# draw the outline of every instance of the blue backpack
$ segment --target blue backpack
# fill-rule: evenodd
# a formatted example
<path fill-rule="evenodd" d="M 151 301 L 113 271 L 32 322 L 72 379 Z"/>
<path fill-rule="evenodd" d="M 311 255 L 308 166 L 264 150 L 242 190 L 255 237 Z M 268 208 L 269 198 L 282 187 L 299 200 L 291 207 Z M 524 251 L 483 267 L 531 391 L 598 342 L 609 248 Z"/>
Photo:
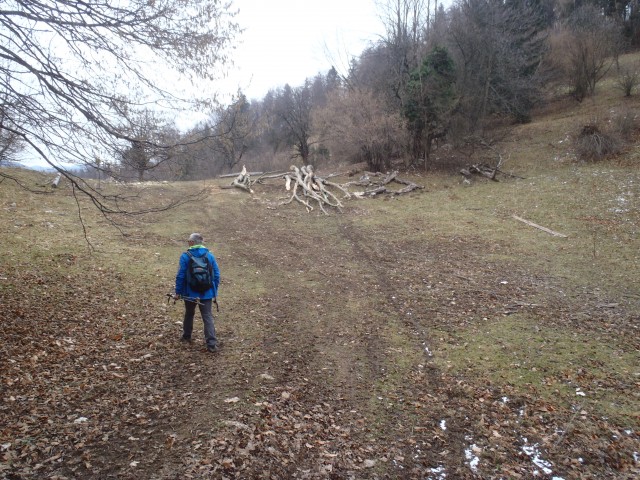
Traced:
<path fill-rule="evenodd" d="M 209 261 L 206 253 L 201 257 L 196 257 L 191 254 L 192 253 L 188 251 L 186 252 L 189 257 L 189 262 L 186 274 L 186 280 L 190 288 L 194 291 L 201 293 L 203 293 L 213 287 L 212 276 L 212 266 Z"/>

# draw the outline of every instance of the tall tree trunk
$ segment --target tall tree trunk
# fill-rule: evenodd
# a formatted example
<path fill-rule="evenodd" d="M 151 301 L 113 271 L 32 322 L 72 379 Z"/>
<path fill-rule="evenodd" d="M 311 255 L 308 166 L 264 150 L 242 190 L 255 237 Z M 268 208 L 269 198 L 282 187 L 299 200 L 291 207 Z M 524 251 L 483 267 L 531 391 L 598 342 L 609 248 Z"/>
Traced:
<path fill-rule="evenodd" d="M 487 106 L 489 102 L 489 92 L 491 83 L 491 79 L 493 66 L 494 55 L 490 54 L 487 68 L 484 88 L 480 112 L 480 116 L 481 126 L 485 125 L 484 124 L 484 120 L 487 114 Z"/>

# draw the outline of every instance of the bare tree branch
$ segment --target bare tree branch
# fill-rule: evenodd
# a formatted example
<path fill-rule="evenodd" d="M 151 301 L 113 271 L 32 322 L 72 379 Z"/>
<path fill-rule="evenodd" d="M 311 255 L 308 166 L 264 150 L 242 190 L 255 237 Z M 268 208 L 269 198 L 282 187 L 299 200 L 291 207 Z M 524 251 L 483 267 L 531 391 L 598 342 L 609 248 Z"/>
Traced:
<path fill-rule="evenodd" d="M 222 66 L 229 62 L 228 50 L 238 29 L 230 3 L 222 3 L 216 0 L 128 0 L 124 2 L 52 0 L 5 0 L 0 7 L 0 89 L 3 93 L 1 108 L 0 141 L 10 134 L 25 144 L 24 157 L 42 160 L 71 182 L 73 190 L 89 197 L 105 216 L 118 213 L 138 214 L 124 204 L 124 197 L 103 195 L 63 165 L 70 163 L 95 167 L 106 173 L 114 171 L 97 165 L 94 158 L 109 159 L 111 165 L 118 164 L 124 151 L 140 138 L 139 127 L 145 123 L 138 112 L 153 109 L 160 115 L 171 110 L 197 108 L 207 105 L 215 94 L 199 89 L 200 98 L 179 91 L 174 87 L 215 78 Z M 177 142 L 167 143 L 168 138 L 155 137 L 143 139 L 145 145 L 156 152 L 155 166 L 166 160 Z M 183 202 L 173 201 L 148 211 L 159 211 Z M 202 136 L 187 141 L 202 141 Z M 1 141 L 0 148 L 5 149 L 6 142 Z"/>

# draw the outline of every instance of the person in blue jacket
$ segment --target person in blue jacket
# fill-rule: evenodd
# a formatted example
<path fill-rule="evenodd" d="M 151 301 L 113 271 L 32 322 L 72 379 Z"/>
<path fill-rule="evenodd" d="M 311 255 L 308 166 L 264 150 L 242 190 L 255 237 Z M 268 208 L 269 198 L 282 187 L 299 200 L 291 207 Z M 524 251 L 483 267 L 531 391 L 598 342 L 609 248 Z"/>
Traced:
<path fill-rule="evenodd" d="M 188 240 L 189 247 L 188 251 L 181 254 L 179 262 L 179 268 L 176 276 L 175 287 L 176 297 L 184 300 L 185 308 L 182 341 L 190 343 L 193 327 L 196 305 L 199 306 L 204 325 L 204 333 L 207 350 L 213 353 L 218 352 L 219 346 L 216 334 L 212 309 L 212 302 L 216 297 L 220 279 L 220 273 L 218 265 L 214 256 L 203 244 L 204 240 L 202 235 L 198 233 L 192 233 Z M 211 288 L 203 292 L 194 291 L 188 283 L 187 278 L 187 271 L 190 260 L 189 254 L 197 258 L 207 256 L 209 264 L 212 268 L 211 283 Z"/>

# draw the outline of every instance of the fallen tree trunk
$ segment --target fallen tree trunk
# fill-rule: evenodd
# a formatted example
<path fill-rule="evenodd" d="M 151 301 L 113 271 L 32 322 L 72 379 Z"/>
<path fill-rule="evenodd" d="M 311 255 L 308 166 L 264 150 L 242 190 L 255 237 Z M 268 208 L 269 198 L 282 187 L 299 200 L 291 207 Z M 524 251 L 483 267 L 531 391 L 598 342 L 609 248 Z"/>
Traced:
<path fill-rule="evenodd" d="M 231 173 L 227 174 L 219 175 L 219 178 L 227 178 L 236 177 L 240 174 L 236 173 Z M 246 172 L 244 173 L 251 176 L 255 176 L 262 175 L 265 173 L 263 172 Z"/>
<path fill-rule="evenodd" d="M 514 214 L 512 217 L 513 218 L 530 226 L 541 230 L 554 236 L 560 237 L 563 238 L 567 238 L 567 235 L 560 233 L 539 225 L 535 223 L 520 217 Z"/>
<path fill-rule="evenodd" d="M 489 166 L 485 164 L 475 164 L 461 170 L 460 169 L 460 173 L 467 178 L 475 174 L 483 176 L 493 181 L 498 181 L 496 178 L 496 174 L 498 171 L 498 169 Z"/>
<path fill-rule="evenodd" d="M 412 182 L 400 179 L 398 179 L 398 171 L 393 171 L 395 172 L 388 173 L 381 181 L 377 182 L 371 180 L 371 176 L 378 177 L 383 175 L 379 173 L 374 174 L 366 173 L 358 182 L 351 182 L 348 184 L 355 184 L 361 186 L 373 187 L 361 192 L 356 192 L 352 194 L 359 198 L 366 197 L 371 197 L 383 194 L 399 195 L 410 192 L 417 189 L 422 189 L 423 187 Z M 393 182 L 399 183 L 406 186 L 398 190 L 391 190 L 386 187 Z"/>

